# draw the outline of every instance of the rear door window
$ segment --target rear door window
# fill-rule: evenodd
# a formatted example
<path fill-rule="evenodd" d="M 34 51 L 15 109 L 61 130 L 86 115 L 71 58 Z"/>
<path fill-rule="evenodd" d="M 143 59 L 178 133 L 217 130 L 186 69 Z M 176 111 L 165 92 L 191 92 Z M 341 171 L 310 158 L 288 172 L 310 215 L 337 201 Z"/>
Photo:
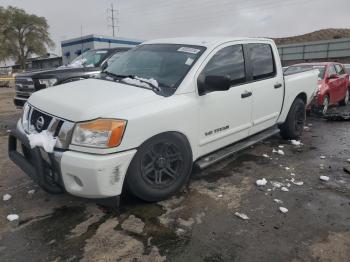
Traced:
<path fill-rule="evenodd" d="M 259 43 L 255 44 L 247 44 L 250 56 L 252 75 L 253 80 L 260 80 L 262 79 L 274 77 L 276 74 L 276 68 L 273 53 L 270 45 L 268 44 L 262 44 Z"/>
<path fill-rule="evenodd" d="M 330 76 L 336 74 L 337 74 L 337 72 L 334 66 L 335 65 L 330 65 L 328 68 L 328 76 Z"/>

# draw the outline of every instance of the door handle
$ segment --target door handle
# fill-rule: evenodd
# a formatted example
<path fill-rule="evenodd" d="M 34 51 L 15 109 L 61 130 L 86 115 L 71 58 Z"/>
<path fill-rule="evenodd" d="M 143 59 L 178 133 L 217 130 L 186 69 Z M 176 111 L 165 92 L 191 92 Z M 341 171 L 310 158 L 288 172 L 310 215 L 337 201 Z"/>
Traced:
<path fill-rule="evenodd" d="M 245 92 L 241 94 L 241 98 L 246 98 L 251 96 L 252 94 L 252 92 L 246 91 Z"/>
<path fill-rule="evenodd" d="M 282 85 L 281 83 L 278 83 L 274 85 L 274 88 L 277 89 L 283 86 Z"/>

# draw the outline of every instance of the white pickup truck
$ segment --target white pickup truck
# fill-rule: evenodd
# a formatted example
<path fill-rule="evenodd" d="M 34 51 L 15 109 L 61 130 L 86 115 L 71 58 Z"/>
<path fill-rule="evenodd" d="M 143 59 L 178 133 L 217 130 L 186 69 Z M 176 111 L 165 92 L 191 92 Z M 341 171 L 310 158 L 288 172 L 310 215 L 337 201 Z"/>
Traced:
<path fill-rule="evenodd" d="M 74 195 L 89 198 L 104 198 L 120 195 L 124 188 L 145 201 L 158 201 L 169 197 L 181 188 L 189 178 L 194 164 L 203 168 L 278 132 L 286 139 L 297 139 L 302 135 L 305 119 L 305 107 L 311 101 L 318 87 L 317 70 L 284 76 L 277 48 L 272 40 L 256 38 L 175 38 L 149 41 L 125 53 L 105 70 L 98 78 L 73 82 L 39 91 L 33 94 L 24 107 L 23 114 L 16 127 L 9 135 L 9 157 L 28 174 L 45 190 L 52 193 L 68 192 Z M 47 145 L 53 142 L 52 149 Z"/>

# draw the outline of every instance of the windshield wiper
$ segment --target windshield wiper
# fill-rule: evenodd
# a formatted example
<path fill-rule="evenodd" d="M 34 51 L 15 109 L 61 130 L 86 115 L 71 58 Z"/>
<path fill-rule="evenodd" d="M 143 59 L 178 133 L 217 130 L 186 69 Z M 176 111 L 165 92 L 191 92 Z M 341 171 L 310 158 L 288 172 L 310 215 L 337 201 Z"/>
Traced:
<path fill-rule="evenodd" d="M 109 76 L 111 76 L 117 78 L 126 78 L 131 76 L 127 75 L 123 75 L 115 74 L 109 71 L 106 70 L 101 73 L 104 73 Z"/>
<path fill-rule="evenodd" d="M 137 83 L 133 83 L 125 81 L 125 79 L 126 78 L 131 78 L 129 79 L 140 81 L 138 82 L 146 83 L 150 88 L 148 89 L 159 91 L 157 92 L 161 91 L 160 87 L 155 85 L 150 81 L 149 81 L 146 79 L 140 78 L 136 76 L 132 75 L 127 75 L 129 76 L 125 76 L 125 78 L 123 79 L 120 80 L 124 82 L 124 83 L 136 85 L 137 87 Z M 141 86 L 146 88 L 148 87 L 145 86 Z"/>

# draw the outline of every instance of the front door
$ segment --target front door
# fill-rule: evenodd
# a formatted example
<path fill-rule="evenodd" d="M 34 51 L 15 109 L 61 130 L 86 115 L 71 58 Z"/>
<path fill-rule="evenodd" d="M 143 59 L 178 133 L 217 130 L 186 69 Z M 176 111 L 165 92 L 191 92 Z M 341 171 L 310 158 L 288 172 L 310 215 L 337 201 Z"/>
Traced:
<path fill-rule="evenodd" d="M 199 136 L 200 154 L 204 155 L 248 136 L 252 125 L 251 120 L 251 106 L 252 100 L 250 87 L 246 83 L 246 75 L 243 45 L 227 45 L 216 52 L 210 59 L 197 78 L 204 79 L 208 76 L 224 76 L 229 78 L 231 82 L 231 88 L 226 91 L 216 91 L 212 89 L 199 97 L 200 132 Z"/>

